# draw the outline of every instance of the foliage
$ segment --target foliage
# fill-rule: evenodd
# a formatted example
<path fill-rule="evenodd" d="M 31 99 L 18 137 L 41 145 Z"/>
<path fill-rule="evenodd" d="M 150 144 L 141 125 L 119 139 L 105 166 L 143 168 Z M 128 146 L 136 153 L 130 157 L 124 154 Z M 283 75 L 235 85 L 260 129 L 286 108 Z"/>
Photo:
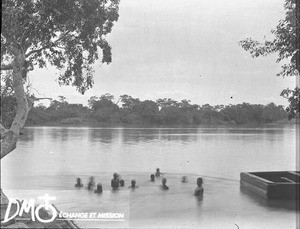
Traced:
<path fill-rule="evenodd" d="M 35 67 L 44 68 L 47 63 L 60 70 L 61 74 L 58 79 L 59 85 L 73 85 L 82 94 L 93 85 L 92 65 L 100 58 L 107 64 L 111 62 L 111 48 L 106 39 L 118 17 L 118 10 L 119 0 L 2 0 L 1 35 L 1 85 L 4 81 L 6 87 L 1 88 L 1 105 L 6 104 L 4 113 L 1 112 L 0 134 L 1 144 L 1 159 L 11 152 L 16 148 L 20 132 L 28 117 L 28 113 L 35 101 L 41 99 L 29 94 L 24 87 L 28 72 L 34 70 Z M 60 104 L 56 102 L 52 104 L 50 119 L 68 115 L 75 116 L 76 112 L 69 114 L 71 110 L 66 105 L 64 97 L 60 97 Z M 8 105 L 7 99 L 11 99 L 11 92 L 16 102 L 16 106 Z M 39 112 L 45 112 L 41 106 L 34 117 L 47 117 L 48 114 L 41 116 Z M 103 51 L 100 57 L 97 51 Z M 7 117 L 8 111 L 14 111 Z M 75 118 L 71 120 L 79 120 Z"/>
<path fill-rule="evenodd" d="M 275 36 L 272 40 L 265 40 L 264 42 L 260 42 L 252 39 L 253 38 L 248 38 L 244 40 L 239 42 L 243 49 L 250 52 L 253 57 L 266 56 L 273 53 L 278 53 L 277 62 L 279 62 L 285 59 L 290 59 L 290 63 L 281 65 L 282 69 L 278 74 L 278 76 L 292 76 L 296 75 L 296 61 L 299 54 L 299 51 L 296 46 L 297 37 L 296 34 L 296 27 L 297 23 L 296 18 L 296 0 L 285 0 L 284 7 L 286 11 L 285 20 L 280 20 L 276 28 L 270 32 Z"/>
<path fill-rule="evenodd" d="M 76 87 L 79 92 L 83 93 L 92 86 L 93 82 L 92 70 L 91 66 L 95 61 L 99 59 L 98 50 L 102 50 L 102 63 L 111 63 L 111 48 L 105 37 L 111 30 L 114 23 L 118 18 L 118 8 L 119 0 L 16 0 L 2 0 L 2 7 L 1 48 L 1 63 L 6 62 L 11 62 L 14 58 L 16 49 L 21 50 L 25 57 L 23 67 L 25 71 L 33 70 L 35 66 L 42 68 L 48 63 L 63 71 L 58 80 L 59 83 L 65 85 L 72 85 Z"/>
<path fill-rule="evenodd" d="M 299 117 L 300 111 L 300 99 L 299 101 L 300 95 L 300 88 L 298 87 L 293 90 L 288 89 L 288 88 L 282 91 L 281 95 L 287 98 L 290 104 L 289 105 L 286 110 L 287 110 L 288 114 L 288 118 L 291 119 Z"/>
<path fill-rule="evenodd" d="M 138 98 L 134 98 L 126 94 L 120 96 L 120 99 L 122 103 L 122 108 L 125 110 L 132 112 L 136 112 L 137 110 L 137 108 L 140 104 L 141 103 L 139 99 Z"/>
<path fill-rule="evenodd" d="M 113 119 L 115 111 L 118 109 L 118 106 L 113 102 L 114 96 L 109 94 L 110 93 L 105 93 L 107 94 L 102 95 L 99 97 L 96 96 L 92 96 L 88 101 L 89 106 L 91 110 L 91 117 L 100 122 L 105 122 L 109 123 L 113 122 L 114 118 Z"/>
<path fill-rule="evenodd" d="M 1 74 L 1 84 L 0 82 L 1 96 L 0 101 L 1 107 L 0 112 L 1 122 L 5 128 L 9 128 L 12 123 L 14 117 L 16 112 L 15 113 L 17 103 L 15 98 L 13 94 L 13 84 L 11 76 L 11 72 L 6 73 L 8 74 Z"/>
<path fill-rule="evenodd" d="M 137 109 L 137 113 L 141 118 L 142 120 L 146 120 L 143 122 L 151 123 L 155 123 L 158 119 L 159 113 L 159 109 L 157 105 L 154 101 L 149 100 L 145 100 L 140 103 Z"/>
<path fill-rule="evenodd" d="M 59 121 L 62 122 L 66 119 L 75 118 L 80 118 L 84 119 L 90 117 L 90 112 L 88 108 L 83 106 L 82 104 L 70 104 L 64 100 L 65 101 L 61 101 L 53 100 L 48 108 L 42 105 L 39 105 L 31 109 L 28 115 L 27 122 L 27 124 L 40 124 Z"/>
<path fill-rule="evenodd" d="M 183 100 L 179 102 L 170 98 L 166 99 L 159 99 L 155 102 L 150 100 L 141 101 L 140 99 L 132 97 L 128 95 L 120 95 L 119 102 L 121 99 L 122 103 L 119 107 L 114 101 L 114 96 L 107 94 L 99 96 L 92 96 L 89 100 L 89 108 L 79 104 L 70 104 L 65 99 L 60 101 L 56 100 L 52 101 L 48 108 L 40 105 L 32 109 L 29 113 L 27 124 L 46 124 L 47 122 L 66 123 L 66 120 L 85 120 L 90 121 L 95 120 L 101 123 L 112 124 L 112 123 L 119 124 L 227 124 L 245 124 L 254 123 L 259 124 L 275 122 L 287 118 L 287 114 L 283 106 L 272 103 L 264 105 L 244 103 L 235 105 L 221 105 L 213 106 L 206 104 L 202 106 L 195 104 L 191 104 L 189 100 Z"/>
<path fill-rule="evenodd" d="M 299 77 L 300 71 L 300 50 L 299 46 L 300 40 L 300 18 L 299 1 L 295 0 L 285 0 L 284 7 L 286 13 L 284 19 L 279 21 L 279 22 L 276 28 L 270 32 L 274 35 L 274 38 L 270 40 L 264 40 L 264 42 L 260 42 L 249 38 L 239 42 L 242 48 L 250 53 L 253 57 L 266 56 L 270 54 L 278 53 L 277 62 L 280 62 L 287 59 L 289 63 L 284 63 L 281 67 L 281 71 L 276 75 L 281 76 L 295 76 Z M 300 99 L 298 91 L 300 90 L 296 86 L 295 90 L 291 91 L 288 89 L 283 90 L 281 95 L 287 98 L 290 103 L 290 105 L 287 109 L 290 118 L 294 118 L 299 116 L 299 107 L 296 106 L 299 105 Z"/>

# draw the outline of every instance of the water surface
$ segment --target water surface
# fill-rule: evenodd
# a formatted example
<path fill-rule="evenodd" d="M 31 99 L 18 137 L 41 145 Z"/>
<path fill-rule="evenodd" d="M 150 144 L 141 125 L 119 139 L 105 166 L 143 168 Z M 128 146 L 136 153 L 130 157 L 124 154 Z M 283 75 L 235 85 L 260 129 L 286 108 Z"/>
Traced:
<path fill-rule="evenodd" d="M 34 198 L 47 192 L 56 196 L 55 205 L 61 210 L 67 212 L 125 212 L 125 221 L 119 222 L 87 221 L 77 221 L 83 227 L 143 227 L 212 228 L 278 228 L 296 228 L 295 201 L 267 201 L 239 188 L 239 174 L 243 171 L 265 171 L 296 170 L 296 143 L 294 126 L 281 126 L 279 127 L 243 128 L 181 128 L 121 128 L 59 127 L 29 127 L 25 129 L 16 150 L 1 161 L 1 185 L 9 197 L 26 198 Z M 97 182 L 102 182 L 105 193 L 97 195 L 83 188 L 78 190 L 73 188 L 76 177 L 81 177 L 86 187 L 89 176 L 95 176 Z M 167 178 L 170 190 L 164 192 L 159 189 L 160 179 L 153 183 L 149 182 L 149 177 L 158 166 Z M 117 192 L 111 191 L 109 186 L 113 171 L 120 173 L 127 186 Z M 204 178 L 204 197 L 201 201 L 192 195 L 196 185 L 196 179 L 200 176 Z M 140 188 L 132 192 L 128 187 L 131 179 L 136 179 Z M 179 178 L 183 175 L 187 175 L 190 181 L 182 184 Z"/>

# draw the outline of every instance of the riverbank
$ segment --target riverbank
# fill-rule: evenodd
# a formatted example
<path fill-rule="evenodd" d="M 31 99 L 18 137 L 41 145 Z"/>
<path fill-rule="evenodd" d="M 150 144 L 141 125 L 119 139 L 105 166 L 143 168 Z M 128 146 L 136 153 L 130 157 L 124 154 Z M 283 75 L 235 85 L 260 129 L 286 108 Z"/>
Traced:
<path fill-rule="evenodd" d="M 244 124 L 238 124 L 234 122 L 223 122 L 196 124 L 146 124 L 148 123 L 142 124 L 138 124 L 116 123 L 111 123 L 99 122 L 95 120 L 91 119 L 71 119 L 74 121 L 67 122 L 66 120 L 49 122 L 37 124 L 26 124 L 25 127 L 37 127 L 44 126 L 48 127 L 52 126 L 65 127 L 63 126 L 69 127 L 67 126 L 74 127 L 122 127 L 127 128 L 125 127 L 136 128 L 178 128 L 185 127 L 185 128 L 189 127 L 193 128 L 202 127 L 227 127 L 232 128 L 232 127 L 236 128 L 251 127 L 272 126 L 281 125 L 298 125 L 299 121 L 294 119 L 292 120 L 285 119 L 274 122 L 268 123 L 262 123 L 252 122 Z"/>

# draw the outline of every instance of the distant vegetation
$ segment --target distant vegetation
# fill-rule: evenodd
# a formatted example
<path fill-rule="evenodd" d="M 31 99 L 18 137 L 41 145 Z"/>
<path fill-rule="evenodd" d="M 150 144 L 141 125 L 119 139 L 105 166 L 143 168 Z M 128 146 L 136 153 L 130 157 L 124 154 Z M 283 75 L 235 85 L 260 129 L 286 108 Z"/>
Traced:
<path fill-rule="evenodd" d="M 300 0 L 284 0 L 285 19 L 280 19 L 275 29 L 271 30 L 272 37 L 270 40 L 265 38 L 261 42 L 250 38 L 240 41 L 239 43 L 243 49 L 251 54 L 253 58 L 277 54 L 277 63 L 282 62 L 281 71 L 276 75 L 278 76 L 287 77 L 285 76 L 299 77 L 300 71 Z M 285 109 L 287 110 L 289 119 L 300 119 L 300 88 L 298 84 L 294 89 L 285 88 L 280 94 L 289 101 L 289 106 Z"/>
<path fill-rule="evenodd" d="M 273 102 L 266 105 L 244 103 L 233 105 L 222 105 L 212 106 L 208 104 L 203 105 L 191 104 L 189 100 L 176 101 L 170 98 L 159 99 L 155 101 L 147 100 L 142 101 L 125 94 L 119 97 L 118 102 L 114 102 L 114 96 L 109 94 L 104 94 L 99 97 L 95 96 L 91 97 L 88 101 L 88 107 L 81 104 L 72 104 L 67 102 L 63 96 L 59 96 L 59 100 L 53 100 L 48 108 L 42 105 L 39 105 L 32 108 L 29 112 L 26 125 L 40 125 L 52 123 L 61 124 L 79 124 L 85 122 L 94 122 L 108 124 L 254 124 L 259 124 L 270 123 L 288 118 L 287 113 L 281 105 L 277 106 Z M 13 97 L 2 98 L 2 110 L 1 115 L 2 121 L 8 125 L 12 121 L 14 106 Z"/>

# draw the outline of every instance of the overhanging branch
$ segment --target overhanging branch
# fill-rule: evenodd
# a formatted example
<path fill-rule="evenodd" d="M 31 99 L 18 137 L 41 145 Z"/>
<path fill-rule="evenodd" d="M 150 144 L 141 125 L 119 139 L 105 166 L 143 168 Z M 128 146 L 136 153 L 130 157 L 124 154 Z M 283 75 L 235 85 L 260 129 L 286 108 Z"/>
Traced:
<path fill-rule="evenodd" d="M 14 59 L 13 74 L 13 80 L 14 94 L 17 103 L 16 112 L 14 119 L 8 131 L 2 130 L 2 132 L 6 134 L 1 139 L 1 149 L 0 153 L 1 159 L 4 157 L 16 148 L 16 146 L 21 128 L 25 125 L 25 123 L 29 109 L 27 98 L 24 90 L 22 78 L 22 67 L 24 63 L 25 59 L 24 55 L 22 50 L 16 48 L 14 51 L 16 55 Z"/>
<path fill-rule="evenodd" d="M 42 50 L 47 48 L 49 47 L 45 46 L 39 49 L 33 50 L 26 54 L 25 57 L 27 57 L 34 53 L 36 53 L 42 51 Z"/>
<path fill-rule="evenodd" d="M 25 53 L 25 57 L 29 57 L 31 55 L 35 53 L 40 52 L 43 50 L 53 47 L 57 46 L 57 42 L 58 42 L 67 36 L 70 32 L 71 31 L 67 31 L 66 33 L 61 36 L 61 37 L 54 41 L 50 44 L 44 46 L 39 49 L 36 49 L 31 51 L 26 54 Z"/>
<path fill-rule="evenodd" d="M 13 69 L 13 65 L 11 64 L 1 64 L 1 70 L 12 70 Z"/>
<path fill-rule="evenodd" d="M 0 137 L 1 139 L 5 137 L 8 132 L 8 131 L 0 122 Z"/>
<path fill-rule="evenodd" d="M 35 101 L 38 101 L 46 99 L 48 100 L 52 100 L 52 98 L 46 98 L 48 97 L 41 98 L 37 98 L 33 96 L 27 96 L 27 98 L 29 110 L 33 107 Z"/>
<path fill-rule="evenodd" d="M 50 98 L 44 97 L 46 98 L 35 98 L 32 100 L 36 101 L 43 100 L 45 99 L 52 100 L 54 98 Z"/>

